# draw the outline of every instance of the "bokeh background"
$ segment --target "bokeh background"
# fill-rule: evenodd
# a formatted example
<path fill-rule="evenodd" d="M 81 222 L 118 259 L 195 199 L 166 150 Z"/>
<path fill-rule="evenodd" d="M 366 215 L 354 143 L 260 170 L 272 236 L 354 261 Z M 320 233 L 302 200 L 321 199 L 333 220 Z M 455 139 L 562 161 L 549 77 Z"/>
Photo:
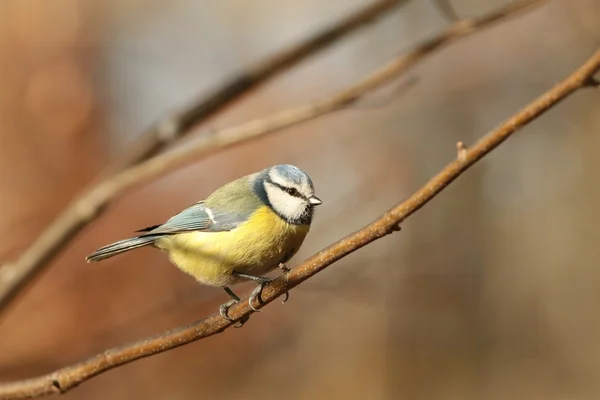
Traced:
<path fill-rule="evenodd" d="M 107 372 L 64 395 L 66 399 L 438 399 L 597 399 L 600 395 L 600 256 L 599 245 L 600 92 L 584 89 L 518 133 L 403 224 L 403 230 L 356 252 L 292 291 L 288 304 L 273 303 L 243 327 Z M 114 346 L 193 321 L 213 312 L 227 297 L 221 290 L 200 286 L 170 265 L 164 255 L 152 249 L 144 249 L 89 266 L 83 257 L 101 245 L 129 236 L 133 230 L 160 222 L 234 178 L 276 163 L 294 163 L 309 172 L 324 203 L 302 250 L 292 264 L 367 223 L 420 186 L 455 156 L 455 142 L 470 144 L 584 62 L 600 43 L 600 3 L 595 0 L 553 0 L 536 10 L 465 39 L 436 54 L 391 86 L 342 111 L 217 154 L 126 194 L 58 256 L 47 271 L 0 316 L 0 381 L 42 374 Z M 1 0 L 0 11 L 0 262 L 11 261 L 106 164 L 112 161 L 152 122 L 189 102 L 254 61 L 299 40 L 369 2 L 362 0 L 324 1 L 64 0 Z M 432 0 L 414 0 L 280 76 L 197 129 L 195 135 L 236 124 L 319 98 L 354 82 L 389 59 L 448 26 L 449 22 Z M 452 0 L 459 16 L 477 16 L 508 3 L 500 0 Z M 394 95 L 394 87 L 411 78 L 419 81 L 402 95 Z M 248 293 L 252 286 L 242 285 L 237 291 Z"/>

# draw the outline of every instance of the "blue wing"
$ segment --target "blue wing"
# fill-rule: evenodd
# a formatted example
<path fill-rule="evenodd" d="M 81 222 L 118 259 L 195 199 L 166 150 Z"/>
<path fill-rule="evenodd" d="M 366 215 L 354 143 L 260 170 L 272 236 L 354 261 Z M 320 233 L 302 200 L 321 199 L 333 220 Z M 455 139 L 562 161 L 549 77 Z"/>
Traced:
<path fill-rule="evenodd" d="M 206 207 L 203 202 L 198 202 L 174 216 L 163 224 L 146 228 L 139 231 L 145 233 L 139 236 L 150 236 L 175 234 L 192 231 L 200 231 L 215 232 L 228 231 L 233 229 L 246 220 L 246 217 L 241 217 L 236 214 L 229 214 L 215 211 Z"/>

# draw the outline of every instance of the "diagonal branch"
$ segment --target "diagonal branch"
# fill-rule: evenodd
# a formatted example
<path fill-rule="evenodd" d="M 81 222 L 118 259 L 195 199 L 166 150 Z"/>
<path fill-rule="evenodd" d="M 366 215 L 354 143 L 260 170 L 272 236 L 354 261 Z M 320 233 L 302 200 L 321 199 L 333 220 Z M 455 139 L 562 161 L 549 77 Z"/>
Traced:
<path fill-rule="evenodd" d="M 340 240 L 305 261 L 265 287 L 262 297 L 265 305 L 342 258 L 378 239 L 398 230 L 401 223 L 431 200 L 465 171 L 520 129 L 546 112 L 579 89 L 586 87 L 594 87 L 591 77 L 600 70 L 600 48 L 589 60 L 559 84 L 532 102 L 520 111 L 483 137 L 470 148 L 461 143 L 457 144 L 458 155 L 456 159 L 449 164 L 406 200 L 393 207 L 372 223 Z M 197 340 L 222 332 L 232 324 L 218 315 L 213 315 L 194 323 L 120 347 L 107 350 L 84 361 L 40 377 L 0 385 L 0 399 L 21 399 L 65 392 L 85 381 L 106 371 L 145 357 L 172 349 Z M 252 312 L 246 299 L 231 307 L 229 315 L 237 321 L 249 316 Z"/>
<path fill-rule="evenodd" d="M 135 147 L 114 167 L 120 169 L 130 166 L 149 158 L 155 154 L 167 144 L 188 133 L 197 125 L 249 91 L 273 78 L 278 74 L 331 45 L 348 34 L 370 23 L 395 7 L 407 2 L 409 0 L 380 0 L 344 18 L 334 25 L 317 33 L 303 41 L 259 62 L 226 81 L 207 96 L 186 108 L 158 122 L 146 131 L 138 141 Z"/>
<path fill-rule="evenodd" d="M 534 6 L 541 4 L 548 0 L 528 0 L 515 3 L 478 19 L 459 21 L 437 36 L 417 46 L 407 53 L 394 59 L 367 77 L 346 89 L 322 100 L 281 112 L 269 117 L 249 122 L 239 126 L 225 129 L 204 137 L 194 143 L 175 151 L 157 156 L 102 182 L 80 196 L 65 209 L 56 220 L 40 237 L 15 263 L 4 265 L 0 271 L 0 309 L 7 305 L 23 286 L 41 271 L 46 263 L 56 252 L 62 248 L 85 226 L 98 217 L 109 202 L 125 191 L 135 186 L 156 178 L 172 170 L 183 166 L 219 150 L 266 135 L 309 120 L 340 110 L 376 89 L 391 81 L 437 50 L 441 49 L 462 38 L 529 10 Z"/>
<path fill-rule="evenodd" d="M 149 158 L 160 150 L 191 131 L 196 126 L 251 90 L 266 82 L 278 74 L 331 45 L 348 34 L 367 24 L 408 0 L 380 0 L 344 18 L 334 25 L 318 32 L 305 40 L 267 58 L 226 81 L 202 99 L 156 123 L 143 133 L 134 146 L 112 165 L 108 166 L 101 176 L 101 182 L 106 182 L 112 175 Z M 4 265 L 0 271 L 0 310 L 4 308 L 20 290 L 42 270 L 45 264 L 51 260 L 81 229 L 93 220 L 93 216 L 78 213 L 75 209 L 79 199 L 64 210 L 21 255 L 15 262 Z M 80 199 L 93 195 L 93 187 L 78 197 Z"/>

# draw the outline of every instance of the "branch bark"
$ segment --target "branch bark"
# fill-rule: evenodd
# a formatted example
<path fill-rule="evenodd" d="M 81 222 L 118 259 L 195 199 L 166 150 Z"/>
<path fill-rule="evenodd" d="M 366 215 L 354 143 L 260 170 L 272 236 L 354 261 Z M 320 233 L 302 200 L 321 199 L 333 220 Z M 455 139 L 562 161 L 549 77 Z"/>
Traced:
<path fill-rule="evenodd" d="M 0 309 L 6 306 L 24 285 L 41 272 L 48 260 L 68 243 L 85 226 L 99 216 L 107 204 L 118 195 L 135 186 L 156 178 L 176 168 L 181 167 L 213 152 L 263 136 L 344 108 L 366 94 L 397 78 L 401 74 L 434 52 L 462 38 L 529 10 L 548 0 L 529 0 L 515 3 L 478 19 L 459 21 L 437 36 L 419 45 L 407 53 L 394 59 L 359 82 L 331 96 L 316 102 L 281 112 L 269 117 L 252 121 L 242 125 L 222 130 L 210 135 L 205 136 L 181 149 L 157 156 L 148 160 L 98 184 L 72 202 L 30 248 L 26 250 L 15 263 L 4 265 L 0 271 Z"/>
<path fill-rule="evenodd" d="M 482 138 L 471 147 L 466 147 L 463 143 L 457 144 L 457 157 L 422 187 L 406 200 L 396 205 L 370 224 L 340 240 L 300 264 L 265 287 L 262 298 L 267 304 L 347 255 L 399 229 L 399 224 L 421 208 L 431 200 L 465 171 L 520 129 L 546 112 L 579 89 L 586 87 L 596 87 L 593 77 L 600 69 L 600 49 L 598 49 L 589 60 L 564 80 L 528 105 Z M 215 314 L 197 322 L 145 339 L 120 347 L 107 350 L 84 361 L 40 377 L 0 385 L 0 399 L 23 399 L 64 392 L 99 374 L 127 363 L 181 346 L 185 344 L 223 332 L 232 323 Z M 232 307 L 229 314 L 236 322 L 252 314 L 246 298 Z"/>
<path fill-rule="evenodd" d="M 380 0 L 346 17 L 334 25 L 319 32 L 303 41 L 280 52 L 248 68 L 216 88 L 202 99 L 152 125 L 123 156 L 101 174 L 100 185 L 107 182 L 114 174 L 148 159 L 169 144 L 188 133 L 196 126 L 251 90 L 266 82 L 281 72 L 329 46 L 350 33 L 367 24 L 408 0 Z M 0 310 L 7 306 L 10 302 L 26 284 L 39 274 L 45 265 L 84 227 L 91 222 L 96 214 L 81 206 L 84 199 L 96 196 L 96 187 L 93 183 L 91 187 L 82 194 L 55 219 L 23 253 L 16 261 L 4 265 L 0 270 Z"/>

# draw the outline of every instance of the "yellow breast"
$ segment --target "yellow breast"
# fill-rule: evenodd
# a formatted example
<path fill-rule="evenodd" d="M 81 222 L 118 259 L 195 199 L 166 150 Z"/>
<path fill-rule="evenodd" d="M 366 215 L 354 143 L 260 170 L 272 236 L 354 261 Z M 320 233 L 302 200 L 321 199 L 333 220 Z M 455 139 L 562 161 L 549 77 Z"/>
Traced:
<path fill-rule="evenodd" d="M 297 252 L 309 230 L 309 225 L 293 225 L 286 222 L 279 217 L 268 206 L 262 206 L 248 220 L 233 230 L 226 232 L 193 232 L 164 237 L 156 242 L 157 247 L 167 251 L 172 262 L 182 270 L 193 276 L 201 283 L 216 286 L 226 286 L 239 281 L 230 274 L 234 271 L 255 275 L 262 275 L 270 271 L 286 258 L 290 258 Z"/>

